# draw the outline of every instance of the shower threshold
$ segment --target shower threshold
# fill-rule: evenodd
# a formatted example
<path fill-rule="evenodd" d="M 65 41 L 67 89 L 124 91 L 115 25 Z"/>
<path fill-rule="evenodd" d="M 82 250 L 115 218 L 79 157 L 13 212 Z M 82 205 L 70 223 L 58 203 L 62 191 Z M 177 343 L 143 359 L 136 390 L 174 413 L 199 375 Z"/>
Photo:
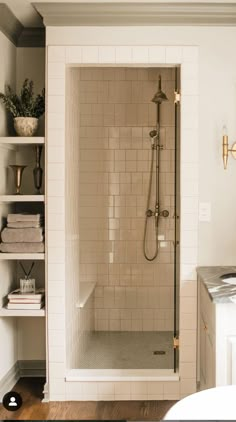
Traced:
<path fill-rule="evenodd" d="M 83 381 L 179 381 L 179 373 L 172 370 L 174 369 L 72 369 L 67 371 L 66 377 L 66 381 L 70 382 Z"/>

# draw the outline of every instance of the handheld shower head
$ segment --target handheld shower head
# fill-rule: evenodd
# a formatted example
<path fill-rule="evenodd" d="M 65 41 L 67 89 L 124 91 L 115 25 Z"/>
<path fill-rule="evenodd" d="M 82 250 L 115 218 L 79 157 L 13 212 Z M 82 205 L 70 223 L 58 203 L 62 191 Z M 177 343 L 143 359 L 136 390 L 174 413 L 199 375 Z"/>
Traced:
<path fill-rule="evenodd" d="M 165 93 L 162 91 L 161 86 L 161 77 L 159 74 L 159 81 L 158 90 L 154 96 L 151 101 L 157 104 L 161 104 L 164 101 L 168 101 L 168 99 Z"/>

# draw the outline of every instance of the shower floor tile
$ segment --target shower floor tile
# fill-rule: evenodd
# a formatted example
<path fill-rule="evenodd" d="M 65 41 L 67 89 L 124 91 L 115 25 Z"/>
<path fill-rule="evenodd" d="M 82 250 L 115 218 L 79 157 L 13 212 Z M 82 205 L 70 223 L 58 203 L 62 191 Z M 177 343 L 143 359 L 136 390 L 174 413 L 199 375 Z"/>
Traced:
<path fill-rule="evenodd" d="M 92 334 L 88 347 L 83 356 L 78 356 L 78 363 L 76 367 L 83 369 L 169 369 L 173 368 L 173 332 L 109 332 L 97 331 Z M 153 351 L 164 351 L 166 354 L 154 354 Z"/>

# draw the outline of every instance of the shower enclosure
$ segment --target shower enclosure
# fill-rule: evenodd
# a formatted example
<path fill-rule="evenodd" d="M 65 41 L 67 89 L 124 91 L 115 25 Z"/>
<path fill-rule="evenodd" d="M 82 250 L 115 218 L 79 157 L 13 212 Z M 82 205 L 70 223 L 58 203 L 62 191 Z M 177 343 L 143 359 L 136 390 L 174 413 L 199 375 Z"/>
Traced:
<path fill-rule="evenodd" d="M 179 275 L 179 119 L 180 107 L 176 98 L 179 80 L 179 68 L 76 67 L 67 70 L 67 129 L 69 145 L 66 162 L 70 162 L 79 186 L 79 191 L 73 191 L 73 181 L 67 177 L 68 197 L 72 194 L 78 205 L 79 215 L 66 216 L 67 236 L 72 236 L 72 226 L 77 228 L 74 250 L 67 250 L 67 266 L 71 259 L 76 260 L 78 272 L 73 275 L 67 292 L 66 315 L 69 329 L 67 333 L 67 366 L 71 369 L 168 369 L 176 372 L 178 365 L 177 349 L 178 339 Z M 72 155 L 71 143 L 77 153 Z"/>

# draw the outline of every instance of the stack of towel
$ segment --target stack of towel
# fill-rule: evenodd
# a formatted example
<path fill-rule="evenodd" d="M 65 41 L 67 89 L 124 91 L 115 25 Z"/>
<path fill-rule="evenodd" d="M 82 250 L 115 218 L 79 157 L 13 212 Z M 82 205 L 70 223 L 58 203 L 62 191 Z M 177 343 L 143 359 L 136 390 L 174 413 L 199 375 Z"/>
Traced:
<path fill-rule="evenodd" d="M 1 236 L 2 242 L 0 245 L 0 252 L 7 253 L 37 253 L 44 252 L 44 237 L 43 218 L 41 214 L 8 214 L 7 219 L 7 227 L 2 230 Z"/>

